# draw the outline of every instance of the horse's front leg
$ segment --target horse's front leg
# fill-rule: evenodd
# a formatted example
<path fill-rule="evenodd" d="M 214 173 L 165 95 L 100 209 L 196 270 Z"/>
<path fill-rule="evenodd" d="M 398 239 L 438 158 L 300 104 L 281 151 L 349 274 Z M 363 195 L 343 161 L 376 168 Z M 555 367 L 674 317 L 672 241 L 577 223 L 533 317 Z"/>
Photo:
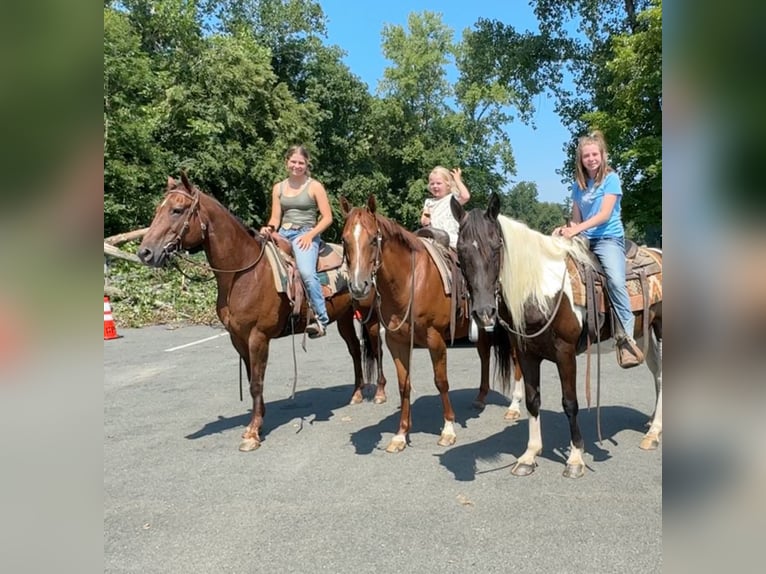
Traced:
<path fill-rule="evenodd" d="M 491 344 L 490 337 L 484 329 L 480 329 L 477 344 L 477 349 L 480 359 L 480 385 L 478 394 L 471 405 L 478 410 L 483 410 L 486 405 L 486 400 L 489 390 L 489 370 L 491 350 Z"/>
<path fill-rule="evenodd" d="M 563 475 L 567 478 L 579 478 L 583 476 L 585 471 L 585 466 L 583 458 L 584 448 L 584 443 L 577 420 L 579 409 L 576 385 L 576 361 L 575 348 L 573 347 L 557 352 L 557 367 L 562 389 L 562 407 L 568 419 L 570 430 L 570 452 Z"/>
<path fill-rule="evenodd" d="M 444 425 L 441 432 L 440 438 L 437 443 L 440 446 L 450 446 L 455 444 L 457 438 L 454 425 L 455 419 L 455 415 L 449 397 L 449 385 L 447 375 L 447 363 L 446 344 L 440 332 L 430 327 L 428 334 L 428 345 L 434 373 L 434 383 L 439 392 L 442 403 L 444 420 Z M 490 356 L 487 352 L 487 360 Z"/>
<path fill-rule="evenodd" d="M 265 404 L 263 398 L 263 386 L 269 349 L 269 340 L 259 332 L 252 332 L 248 342 L 250 362 L 250 392 L 253 402 L 252 415 L 251 420 L 242 435 L 242 441 L 239 447 L 239 451 L 246 452 L 255 450 L 261 446 L 260 432 L 265 414 Z"/>
<path fill-rule="evenodd" d="M 517 421 L 521 416 L 521 411 L 520 407 L 521 401 L 524 397 L 524 382 L 520 366 L 514 354 L 512 361 L 513 365 L 513 380 L 512 401 L 503 418 L 508 421 Z"/>
<path fill-rule="evenodd" d="M 662 339 L 657 340 L 651 333 L 650 338 L 648 351 L 646 359 L 647 364 L 652 373 L 655 382 L 656 402 L 654 413 L 649 422 L 649 427 L 640 444 L 640 448 L 644 450 L 654 450 L 659 447 L 662 430 Z"/>
<path fill-rule="evenodd" d="M 389 335 L 385 339 L 392 356 L 396 370 L 400 397 L 400 422 L 397 432 L 386 447 L 386 452 L 393 453 L 403 451 L 407 445 L 408 433 L 411 427 L 411 411 L 410 396 L 411 392 L 410 369 L 410 356 L 409 335 L 404 342 Z"/>
<path fill-rule="evenodd" d="M 528 415 L 528 442 L 526 450 L 511 469 L 511 473 L 516 476 L 526 476 L 533 473 L 537 465 L 536 458 L 542 451 L 543 444 L 542 442 L 540 412 L 541 399 L 540 394 L 540 367 L 541 359 L 536 357 L 529 357 L 519 354 L 518 358 L 525 385 L 525 396 Z"/>

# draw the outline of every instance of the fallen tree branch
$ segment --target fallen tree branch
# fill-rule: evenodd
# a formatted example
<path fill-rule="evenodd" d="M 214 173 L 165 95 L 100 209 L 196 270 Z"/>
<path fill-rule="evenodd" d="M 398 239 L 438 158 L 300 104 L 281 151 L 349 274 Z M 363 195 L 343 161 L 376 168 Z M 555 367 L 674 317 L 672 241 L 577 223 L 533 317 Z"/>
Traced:
<path fill-rule="evenodd" d="M 140 239 L 148 232 L 149 228 L 145 228 L 139 229 L 115 235 L 104 239 L 105 244 L 108 244 L 114 246 L 120 245 L 124 243 Z"/>
<path fill-rule="evenodd" d="M 129 253 L 125 252 L 114 246 L 104 241 L 104 254 L 108 256 L 123 259 L 132 262 L 137 263 L 141 263 L 140 259 L 134 254 Z"/>

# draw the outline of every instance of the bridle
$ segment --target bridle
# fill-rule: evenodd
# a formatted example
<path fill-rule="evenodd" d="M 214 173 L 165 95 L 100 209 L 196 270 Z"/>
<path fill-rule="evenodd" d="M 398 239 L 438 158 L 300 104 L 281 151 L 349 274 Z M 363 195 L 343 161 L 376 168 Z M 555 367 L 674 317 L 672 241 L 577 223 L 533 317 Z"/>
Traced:
<path fill-rule="evenodd" d="M 243 267 L 236 269 L 228 270 L 216 268 L 209 265 L 184 256 L 180 254 L 181 244 L 183 238 L 190 228 L 190 222 L 193 216 L 197 215 L 199 221 L 202 239 L 204 241 L 206 237 L 207 225 L 202 219 L 200 215 L 200 191 L 194 186 L 192 194 L 182 189 L 171 189 L 166 192 L 166 197 L 173 193 L 179 194 L 191 200 L 192 204 L 188 210 L 185 218 L 175 238 L 170 241 L 162 248 L 162 252 L 170 258 L 176 256 L 194 265 L 213 272 L 228 273 L 238 273 L 249 269 L 257 265 L 263 256 L 266 248 L 264 243 L 261 244 L 261 249 L 255 261 Z"/>
<path fill-rule="evenodd" d="M 176 233 L 176 237 L 168 242 L 162 249 L 163 253 L 168 256 L 174 255 L 181 247 L 181 243 L 183 238 L 190 228 L 190 222 L 192 217 L 199 214 L 200 200 L 199 192 L 195 189 L 194 196 L 183 189 L 171 189 L 166 192 L 166 201 L 168 196 L 173 193 L 181 195 L 191 200 L 192 204 L 188 211 L 179 231 Z M 203 240 L 207 229 L 206 224 L 200 219 L 200 224 Z"/>
<path fill-rule="evenodd" d="M 495 307 L 498 311 L 496 314 L 496 320 L 506 331 L 519 337 L 526 339 L 536 338 L 548 330 L 556 316 L 562 301 L 564 293 L 564 288 L 567 276 L 566 269 L 562 277 L 562 284 L 559 291 L 559 295 L 554 309 L 543 327 L 531 334 L 520 332 L 512 328 L 500 315 L 499 311 L 502 300 L 502 291 L 499 272 L 494 287 Z M 505 241 L 500 233 L 500 260 L 498 269 L 502 269 L 504 253 L 503 245 Z"/>

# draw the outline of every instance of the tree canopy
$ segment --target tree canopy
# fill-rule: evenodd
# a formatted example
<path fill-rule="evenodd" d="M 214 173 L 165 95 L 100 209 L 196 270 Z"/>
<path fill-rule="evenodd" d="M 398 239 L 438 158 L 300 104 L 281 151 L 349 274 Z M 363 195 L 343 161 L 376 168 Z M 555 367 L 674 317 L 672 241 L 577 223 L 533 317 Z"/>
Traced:
<path fill-rule="evenodd" d="M 382 210 L 407 227 L 415 228 L 425 194 L 428 175 L 433 166 L 460 167 L 472 194 L 471 206 L 484 206 L 491 191 L 502 193 L 505 212 L 546 233 L 567 216 L 567 205 L 539 203 L 535 181 L 511 185 L 516 167 L 507 128 L 511 121 L 532 122 L 535 96 L 545 91 L 555 95 L 560 119 L 576 134 L 588 127 L 600 127 L 609 138 L 613 163 L 625 184 L 625 215 L 640 231 L 661 223 L 661 0 L 532 0 L 539 22 L 539 33 L 520 33 L 502 22 L 479 20 L 458 39 L 437 12 L 410 13 L 406 26 L 386 25 L 381 28 L 381 50 L 389 63 L 374 93 L 343 62 L 343 48 L 329 43 L 321 2 L 294 0 L 104 0 L 104 228 L 107 235 L 148 225 L 166 178 L 184 168 L 201 188 L 212 194 L 246 222 L 258 226 L 269 216 L 270 186 L 284 175 L 283 152 L 294 143 L 304 143 L 313 154 L 313 172 L 327 187 L 336 214 L 341 194 L 357 205 L 374 193 Z M 325 238 L 337 239 L 341 221 L 339 216 Z M 568 180 L 572 167 L 562 166 L 561 175 Z"/>

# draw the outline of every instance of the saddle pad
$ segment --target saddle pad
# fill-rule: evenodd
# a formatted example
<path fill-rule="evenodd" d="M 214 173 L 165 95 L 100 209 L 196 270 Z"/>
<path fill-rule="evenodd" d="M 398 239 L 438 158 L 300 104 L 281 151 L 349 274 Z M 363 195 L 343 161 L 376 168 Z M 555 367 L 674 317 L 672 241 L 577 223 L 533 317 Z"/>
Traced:
<path fill-rule="evenodd" d="M 348 288 L 348 273 L 345 261 L 339 268 L 332 269 L 328 271 L 319 271 L 318 275 L 325 299 Z M 287 293 L 288 272 L 282 260 L 282 255 L 277 253 L 276 247 L 270 242 L 266 242 L 266 255 L 272 270 L 272 274 L 276 290 L 280 293 Z M 337 254 L 342 247 L 330 244 Z"/>
<path fill-rule="evenodd" d="M 574 305 L 586 307 L 586 296 L 584 280 L 576 264 L 571 257 L 567 257 L 566 264 L 573 293 Z M 626 283 L 632 311 L 643 311 L 643 294 L 640 281 L 636 279 L 627 279 Z M 649 305 L 662 301 L 662 276 L 661 272 L 647 276 L 647 287 L 649 298 Z M 644 247 L 639 247 L 639 252 L 636 259 L 649 258 L 658 264 L 661 270 L 662 262 L 656 253 Z M 604 311 L 603 298 L 600 302 L 600 311 Z M 606 280 L 602 277 L 602 283 Z M 595 267 L 600 270 L 600 266 Z"/>
<path fill-rule="evenodd" d="M 441 277 L 445 295 L 451 295 L 451 273 L 448 265 L 449 261 L 446 258 L 448 254 L 443 255 L 439 247 L 429 238 L 420 237 L 419 238 L 426 248 L 427 251 L 435 263 Z"/>

